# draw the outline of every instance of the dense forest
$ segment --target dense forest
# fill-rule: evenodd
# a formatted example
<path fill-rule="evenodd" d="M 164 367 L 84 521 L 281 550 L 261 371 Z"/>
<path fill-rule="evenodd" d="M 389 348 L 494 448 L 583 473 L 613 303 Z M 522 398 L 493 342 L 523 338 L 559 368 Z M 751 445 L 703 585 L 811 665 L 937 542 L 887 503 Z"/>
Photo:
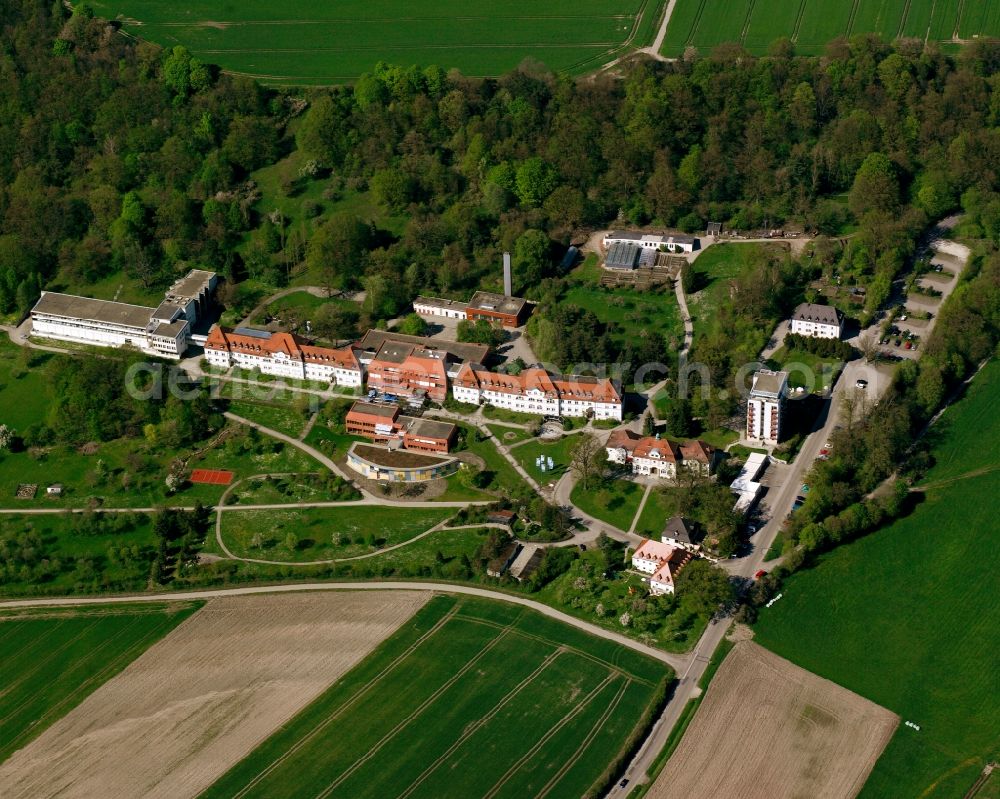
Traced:
<path fill-rule="evenodd" d="M 907 41 L 891 46 L 870 35 L 832 42 L 822 58 L 800 58 L 786 41 L 760 59 L 728 44 L 705 56 L 665 64 L 638 63 L 623 76 L 574 81 L 528 66 L 497 79 L 471 79 L 439 69 L 377 65 L 352 87 L 277 92 L 200 63 L 181 48 L 170 50 L 128 40 L 81 4 L 72 14 L 59 2 L 0 0 L 0 315 L 25 313 L 42 287 L 86 286 L 120 271 L 153 288 L 194 266 L 216 269 L 229 278 L 224 300 L 237 303 L 241 284 L 281 285 L 304 271 L 332 288 L 366 287 L 368 323 L 393 316 L 418 292 L 460 296 L 481 285 L 497 285 L 499 252 L 509 249 L 515 256 L 516 290 L 541 301 L 547 339 L 565 341 L 565 359 L 611 360 L 621 355 L 588 312 L 553 308 L 560 290 L 554 249 L 591 228 L 614 223 L 652 223 L 694 231 L 713 219 L 741 229 L 795 223 L 831 236 L 856 229 L 854 244 L 837 265 L 869 286 L 869 305 L 880 303 L 927 222 L 962 207 L 974 234 L 1000 239 L 1000 46 L 984 42 L 969 46 L 956 58 Z M 317 180 L 331 200 L 370 192 L 379 213 L 328 212 L 313 202 L 296 225 L 260 206 L 254 171 L 292 155 L 302 158 L 301 174 L 280 189 L 291 195 Z M 394 232 L 378 223 L 389 215 L 403 220 Z"/>

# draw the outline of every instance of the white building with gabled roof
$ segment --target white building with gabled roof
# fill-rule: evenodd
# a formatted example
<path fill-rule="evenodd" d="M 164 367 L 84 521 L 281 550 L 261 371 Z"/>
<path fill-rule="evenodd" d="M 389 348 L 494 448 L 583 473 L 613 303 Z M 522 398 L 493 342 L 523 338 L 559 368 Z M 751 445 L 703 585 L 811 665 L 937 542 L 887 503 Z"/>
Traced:
<path fill-rule="evenodd" d="M 821 338 L 840 338 L 843 330 L 843 318 L 836 308 L 831 306 L 809 303 L 803 303 L 796 307 L 790 321 L 790 333 L 800 335 Z"/>

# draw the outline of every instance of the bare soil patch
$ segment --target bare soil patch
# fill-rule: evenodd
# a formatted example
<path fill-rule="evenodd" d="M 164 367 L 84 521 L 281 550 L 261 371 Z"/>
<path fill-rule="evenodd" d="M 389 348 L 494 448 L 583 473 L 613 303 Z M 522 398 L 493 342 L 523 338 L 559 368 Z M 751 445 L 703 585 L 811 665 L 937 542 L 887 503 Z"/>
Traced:
<path fill-rule="evenodd" d="M 160 797 L 178 799 L 196 796 L 373 650 L 425 603 L 427 595 L 420 592 L 321 593 L 296 596 L 272 595 L 214 599 L 39 737 L 0 766 L 0 795 L 7 799 L 53 797 Z"/>
<path fill-rule="evenodd" d="M 738 643 L 720 667 L 688 731 L 649 792 L 651 799 L 728 797 L 732 799 L 779 799 L 783 797 L 810 797 L 814 799 L 846 799 L 857 795 L 900 721 L 893 713 L 835 684 L 802 669 L 750 641 Z"/>

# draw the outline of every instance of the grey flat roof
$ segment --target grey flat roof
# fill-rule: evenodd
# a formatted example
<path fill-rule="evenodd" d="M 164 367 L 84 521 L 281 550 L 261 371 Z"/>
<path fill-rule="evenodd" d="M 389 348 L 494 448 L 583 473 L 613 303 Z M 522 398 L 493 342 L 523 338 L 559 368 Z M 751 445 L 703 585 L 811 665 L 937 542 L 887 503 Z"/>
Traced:
<path fill-rule="evenodd" d="M 392 418 L 398 410 L 398 407 L 394 405 L 385 405 L 356 401 L 351 407 L 349 412 L 356 412 L 383 417 L 387 417 Z"/>
<path fill-rule="evenodd" d="M 837 310 L 833 306 L 809 303 L 803 303 L 796 307 L 793 316 L 793 320 L 810 322 L 830 325 L 839 326 L 840 322 Z"/>
<path fill-rule="evenodd" d="M 441 421 L 412 417 L 401 417 L 400 421 L 405 424 L 409 434 L 434 438 L 445 439 L 450 437 L 456 426 L 450 422 Z"/>
<path fill-rule="evenodd" d="M 199 270 L 195 269 L 190 271 L 187 275 L 175 281 L 167 293 L 173 295 L 189 299 L 195 299 L 203 292 L 207 290 L 216 273 L 205 270 Z"/>
<path fill-rule="evenodd" d="M 778 397 L 787 382 L 788 373 L 783 371 L 775 372 L 767 370 L 761 370 L 755 373 L 753 383 L 751 394 L 760 394 Z"/>
<path fill-rule="evenodd" d="M 526 299 L 509 296 L 494 292 L 477 291 L 471 299 L 468 305 L 469 309 L 492 311 L 517 316 L 526 304 Z"/>
<path fill-rule="evenodd" d="M 387 341 L 417 345 L 430 349 L 436 349 L 449 354 L 457 360 L 464 361 L 480 362 L 485 359 L 489 351 L 489 347 L 485 344 L 463 343 L 402 334 L 386 331 L 371 329 L 365 335 L 356 345 L 360 349 L 367 351 L 377 352 L 382 346 Z"/>
<path fill-rule="evenodd" d="M 52 292 L 43 292 L 31 313 L 36 313 L 131 327 L 145 330 L 154 312 L 153 308 Z"/>
<path fill-rule="evenodd" d="M 413 345 L 389 341 L 385 341 L 379 349 L 376 356 L 376 360 L 400 364 L 413 352 Z"/>
<path fill-rule="evenodd" d="M 165 337 L 174 338 L 188 327 L 188 322 L 183 319 L 168 323 L 160 323 L 153 330 L 152 335 Z"/>
<path fill-rule="evenodd" d="M 468 307 L 468 304 L 460 301 L 420 296 L 413 301 L 413 306 L 422 305 L 449 309 L 464 310 Z"/>

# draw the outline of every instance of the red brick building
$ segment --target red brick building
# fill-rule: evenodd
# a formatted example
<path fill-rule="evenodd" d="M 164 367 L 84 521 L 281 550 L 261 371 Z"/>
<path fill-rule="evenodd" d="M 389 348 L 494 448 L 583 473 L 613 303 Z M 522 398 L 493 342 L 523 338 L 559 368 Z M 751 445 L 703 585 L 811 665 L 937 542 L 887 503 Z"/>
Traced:
<path fill-rule="evenodd" d="M 530 309 L 526 299 L 508 296 L 493 292 L 477 291 L 473 296 L 468 305 L 466 311 L 467 320 L 475 322 L 481 318 L 508 328 L 514 328 L 522 326 L 528 317 Z"/>
<path fill-rule="evenodd" d="M 368 438 L 374 442 L 400 446 L 408 450 L 432 453 L 448 453 L 457 439 L 457 427 L 451 423 L 412 417 L 401 414 L 399 407 L 394 405 L 378 405 L 359 401 L 354 403 L 345 418 L 345 426 L 348 433 Z"/>

